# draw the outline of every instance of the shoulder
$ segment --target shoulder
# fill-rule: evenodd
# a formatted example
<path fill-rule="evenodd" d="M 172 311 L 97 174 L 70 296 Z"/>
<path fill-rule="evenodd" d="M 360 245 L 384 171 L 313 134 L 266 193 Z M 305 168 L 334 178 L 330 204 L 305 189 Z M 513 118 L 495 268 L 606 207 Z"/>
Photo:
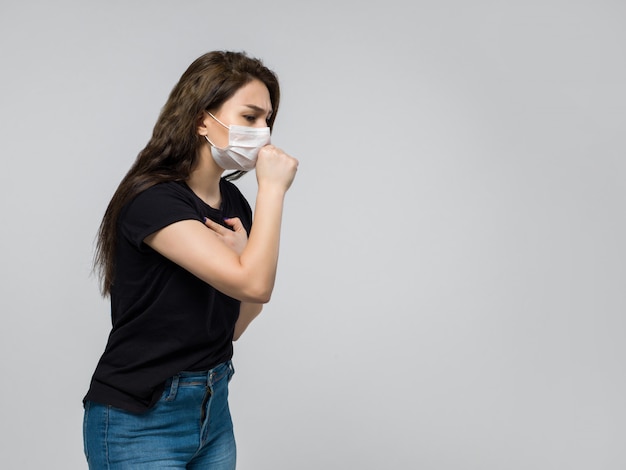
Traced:
<path fill-rule="evenodd" d="M 237 186 L 231 181 L 225 178 L 227 177 L 222 177 L 220 180 L 220 187 L 221 191 L 225 191 L 226 192 L 230 195 L 236 195 L 240 197 L 244 197 L 243 196 L 241 192 Z"/>
<path fill-rule="evenodd" d="M 220 181 L 220 190 L 222 194 L 227 196 L 230 200 L 242 203 L 247 206 L 248 202 L 244 195 L 243 195 L 241 191 L 233 182 L 228 180 L 223 176 Z"/>
<path fill-rule="evenodd" d="M 180 182 L 162 182 L 154 185 L 144 190 L 134 197 L 126 206 L 126 211 L 144 210 L 154 206 L 162 209 L 169 206 L 190 203 L 192 199 L 190 194 Z"/>
<path fill-rule="evenodd" d="M 181 183 L 173 182 L 166 182 L 157 184 L 141 192 L 126 205 L 122 211 L 119 222 L 123 233 L 135 243 L 142 241 L 147 235 L 175 222 L 188 219 L 202 220 L 202 215 L 194 202 L 193 196 Z"/>
<path fill-rule="evenodd" d="M 225 200 L 223 203 L 224 210 L 228 212 L 228 216 L 236 216 L 240 218 L 245 228 L 249 233 L 252 222 L 252 210 L 250 205 L 245 197 L 237 186 L 231 181 L 222 178 L 220 182 L 220 190 Z"/>
<path fill-rule="evenodd" d="M 132 203 L 136 200 L 148 200 L 156 198 L 166 198 L 171 197 L 175 198 L 184 197 L 188 198 L 189 195 L 182 183 L 173 181 L 169 182 L 158 183 L 144 190 L 136 196 Z"/>
<path fill-rule="evenodd" d="M 224 196 L 229 200 L 229 204 L 238 209 L 243 209 L 245 213 L 251 211 L 250 205 L 246 198 L 241 191 L 233 182 L 226 179 L 225 177 L 220 180 L 220 190 L 223 196 Z"/>

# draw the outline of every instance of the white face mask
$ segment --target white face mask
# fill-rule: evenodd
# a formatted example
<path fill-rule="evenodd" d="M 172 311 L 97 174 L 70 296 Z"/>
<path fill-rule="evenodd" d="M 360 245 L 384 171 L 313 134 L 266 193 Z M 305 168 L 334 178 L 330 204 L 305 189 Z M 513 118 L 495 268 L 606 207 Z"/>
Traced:
<path fill-rule="evenodd" d="M 259 152 L 262 147 L 270 143 L 270 131 L 269 127 L 259 128 L 235 125 L 227 126 L 210 113 L 207 113 L 216 121 L 229 131 L 229 142 L 227 146 L 223 148 L 219 148 L 212 143 L 206 135 L 205 137 L 211 146 L 211 154 L 218 165 L 225 170 L 234 170 L 249 171 L 254 169 Z"/>

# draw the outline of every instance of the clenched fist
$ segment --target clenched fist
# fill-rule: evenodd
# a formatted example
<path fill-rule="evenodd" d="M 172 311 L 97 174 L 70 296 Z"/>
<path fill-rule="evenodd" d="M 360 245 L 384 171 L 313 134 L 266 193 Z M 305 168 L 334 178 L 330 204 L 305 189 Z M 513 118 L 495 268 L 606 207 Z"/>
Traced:
<path fill-rule="evenodd" d="M 288 155 L 281 149 L 270 144 L 260 148 L 256 165 L 256 174 L 259 187 L 272 185 L 284 191 L 288 190 L 292 183 L 298 167 L 298 160 Z"/>

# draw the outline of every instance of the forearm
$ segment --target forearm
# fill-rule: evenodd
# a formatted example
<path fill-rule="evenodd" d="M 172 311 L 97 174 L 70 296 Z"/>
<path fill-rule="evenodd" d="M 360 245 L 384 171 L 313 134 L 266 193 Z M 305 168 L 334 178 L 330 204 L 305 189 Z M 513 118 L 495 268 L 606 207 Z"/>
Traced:
<path fill-rule="evenodd" d="M 281 225 L 285 192 L 272 188 L 264 189 L 259 187 L 255 208 L 254 220 L 246 247 L 240 256 L 240 263 L 249 273 L 249 279 L 256 285 L 252 288 L 257 292 L 259 298 L 269 301 L 274 285 L 278 263 Z"/>
<path fill-rule="evenodd" d="M 260 314 L 263 308 L 263 304 L 254 303 L 246 302 L 242 302 L 240 307 L 240 311 L 239 316 L 235 325 L 233 340 L 234 341 L 238 340 L 243 333 L 251 322 Z"/>

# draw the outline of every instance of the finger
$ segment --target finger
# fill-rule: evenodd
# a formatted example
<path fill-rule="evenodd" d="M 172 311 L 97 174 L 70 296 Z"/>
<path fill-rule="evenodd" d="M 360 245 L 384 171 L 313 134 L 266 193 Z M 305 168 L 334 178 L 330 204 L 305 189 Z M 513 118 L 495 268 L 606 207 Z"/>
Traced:
<path fill-rule="evenodd" d="M 242 230 L 246 231 L 245 230 L 241 221 L 238 217 L 234 217 L 232 218 L 228 218 L 224 219 L 225 223 L 231 227 L 236 233 Z"/>
<path fill-rule="evenodd" d="M 210 229 L 219 234 L 221 234 L 225 233 L 226 228 L 210 219 L 206 217 L 205 216 L 204 221 L 205 225 Z"/>

